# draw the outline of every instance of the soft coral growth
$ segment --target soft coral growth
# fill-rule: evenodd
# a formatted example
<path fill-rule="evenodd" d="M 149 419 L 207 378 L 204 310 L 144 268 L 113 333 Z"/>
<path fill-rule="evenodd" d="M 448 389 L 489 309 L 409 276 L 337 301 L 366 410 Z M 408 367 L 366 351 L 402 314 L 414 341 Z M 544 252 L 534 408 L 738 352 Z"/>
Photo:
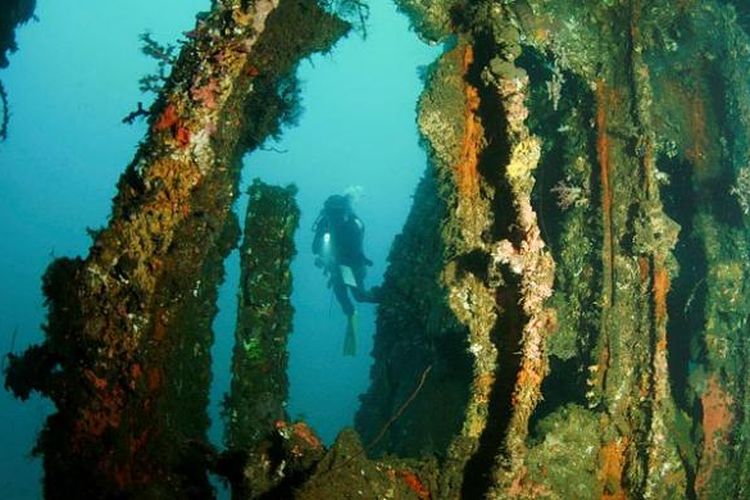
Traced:
<path fill-rule="evenodd" d="M 170 130 L 174 139 L 183 147 L 189 145 L 191 138 L 191 132 L 182 122 L 179 116 L 176 108 L 174 104 L 169 104 L 153 125 L 154 131 L 161 131 Z"/>
<path fill-rule="evenodd" d="M 176 108 L 173 104 L 169 104 L 154 124 L 154 131 L 162 131 L 173 127 L 179 120 L 177 113 Z"/>
<path fill-rule="evenodd" d="M 408 470 L 397 471 L 399 475 L 406 484 L 417 496 L 421 500 L 429 500 L 431 496 L 429 491 L 415 473 Z"/>

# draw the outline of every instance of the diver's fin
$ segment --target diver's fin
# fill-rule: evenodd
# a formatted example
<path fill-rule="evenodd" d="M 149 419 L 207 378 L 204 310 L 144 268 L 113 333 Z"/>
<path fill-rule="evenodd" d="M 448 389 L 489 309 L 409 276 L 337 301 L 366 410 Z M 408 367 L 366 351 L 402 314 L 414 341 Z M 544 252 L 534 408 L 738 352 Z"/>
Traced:
<path fill-rule="evenodd" d="M 343 350 L 343 356 L 356 356 L 356 341 L 357 319 L 356 314 L 353 314 L 347 318 L 347 327 L 344 341 Z"/>

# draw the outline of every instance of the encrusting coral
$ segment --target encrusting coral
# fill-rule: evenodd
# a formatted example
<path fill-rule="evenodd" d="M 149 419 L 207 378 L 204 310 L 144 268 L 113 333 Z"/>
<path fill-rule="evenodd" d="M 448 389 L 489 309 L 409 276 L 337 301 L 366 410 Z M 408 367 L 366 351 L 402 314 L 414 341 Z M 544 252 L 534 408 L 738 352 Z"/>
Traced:
<path fill-rule="evenodd" d="M 742 332 L 746 331 L 745 266 L 736 265 L 747 250 L 743 185 L 746 168 L 750 96 L 739 75 L 746 64 L 732 56 L 747 50 L 748 39 L 725 5 L 637 0 L 591 4 L 568 2 L 425 2 L 402 0 L 400 4 L 426 39 L 443 40 L 451 31 L 457 38 L 431 72 L 418 117 L 438 183 L 436 193 L 447 205 L 440 226 L 444 241 L 442 286 L 457 319 L 465 326 L 466 350 L 472 355 L 474 368 L 462 427 L 442 461 L 440 498 L 453 498 L 456 494 L 498 497 L 634 497 L 663 498 L 693 494 L 707 499 L 746 490 L 750 460 L 744 446 L 732 448 L 728 440 L 747 432 L 737 380 L 749 362 Z M 581 453 L 587 458 L 578 463 L 580 482 L 560 481 L 569 471 L 545 461 Z M 574 414 L 589 430 L 581 435 L 566 427 L 544 425 Z M 469 162 L 461 141 L 472 128 L 483 135 L 474 140 L 477 162 Z M 459 53 L 472 54 L 468 72 L 459 65 Z M 425 353 L 450 364 L 453 360 L 425 348 Z M 492 481 L 486 481 L 489 462 L 497 463 Z M 366 402 L 388 400 L 387 395 L 369 394 Z M 469 206 L 478 216 L 462 223 Z M 723 34 L 705 28 L 722 25 Z M 473 91 L 461 96 L 462 83 Z"/>
<path fill-rule="evenodd" d="M 210 12 L 202 14 L 190 39 L 185 43 L 152 110 L 148 135 L 120 180 L 109 225 L 97 233 L 87 259 L 62 259 L 51 265 L 44 283 L 49 306 L 46 347 L 56 364 L 29 384 L 53 398 L 58 410 L 48 420 L 37 447 L 45 462 L 45 495 L 51 498 L 106 497 L 115 495 L 183 497 L 189 491 L 211 495 L 202 448 L 208 425 L 206 410 L 210 373 L 211 319 L 215 313 L 216 288 L 222 277 L 221 262 L 235 244 L 238 230 L 230 214 L 239 181 L 240 159 L 249 147 L 256 147 L 282 117 L 274 110 L 252 108 L 254 93 L 275 94 L 301 58 L 317 50 L 325 50 L 348 29 L 346 23 L 321 9 L 314 0 L 258 0 L 254 2 L 216 1 Z M 298 36 L 284 46 L 275 41 L 287 36 L 293 24 Z M 23 370 L 30 357 L 21 355 L 10 371 Z M 259 129 L 253 118 L 262 116 L 266 129 Z M 257 70 L 262 60 L 263 77 Z M 250 132 L 256 142 L 246 140 Z"/>
<path fill-rule="evenodd" d="M 251 449 L 273 430 L 274 422 L 288 418 L 285 409 L 287 394 L 286 357 L 287 335 L 291 332 L 293 309 L 290 302 L 292 283 L 290 265 L 296 251 L 293 237 L 299 221 L 299 209 L 295 203 L 296 188 L 292 186 L 284 188 L 266 185 L 256 178 L 249 190 L 249 200 L 243 239 L 240 249 L 240 289 L 238 295 L 238 311 L 232 367 L 232 387 L 224 402 L 227 447 L 234 449 Z"/>
<path fill-rule="evenodd" d="M 235 497 L 336 498 L 744 498 L 750 490 L 750 391 L 745 390 L 750 350 L 746 337 L 750 310 L 746 193 L 750 148 L 749 37 L 728 2 L 637 0 L 589 2 L 534 0 L 518 1 L 398 0 L 424 39 L 446 42 L 444 54 L 428 69 L 417 120 L 430 161 L 403 232 L 394 243 L 380 305 L 370 388 L 355 421 L 366 445 L 349 429 L 327 450 L 304 422 L 288 422 L 283 410 L 283 374 L 263 378 L 264 363 L 283 364 L 282 347 L 269 348 L 268 340 L 285 337 L 263 321 L 277 305 L 280 319 L 289 320 L 287 252 L 278 280 L 269 285 L 262 271 L 243 274 L 243 297 L 255 297 L 247 330 L 238 329 L 236 356 L 248 373 L 236 382 L 257 386 L 226 406 L 230 421 L 243 422 L 227 439 L 236 448 L 223 454 L 199 443 L 203 429 L 192 429 L 189 449 L 202 458 L 188 461 L 186 451 L 160 455 L 179 430 L 169 427 L 166 409 L 187 397 L 177 385 L 175 361 L 190 351 L 205 370 L 210 337 L 205 327 L 183 329 L 183 313 L 211 310 L 211 291 L 221 279 L 215 266 L 238 236 L 228 211 L 236 191 L 239 154 L 294 120 L 297 88 L 289 73 L 302 55 L 327 48 L 346 29 L 311 0 L 222 1 L 199 22 L 151 114 L 150 135 L 121 181 L 110 225 L 96 236 L 89 258 L 56 260 L 44 279 L 49 303 L 48 342 L 11 361 L 6 381 L 20 397 L 41 389 L 59 405 L 38 445 L 44 453 L 49 496 L 120 491 L 146 496 L 206 487 L 206 469 L 220 471 L 233 484 Z M 263 227 L 288 242 L 295 222 L 290 204 L 285 219 Z M 270 397 L 268 384 L 280 386 Z"/>

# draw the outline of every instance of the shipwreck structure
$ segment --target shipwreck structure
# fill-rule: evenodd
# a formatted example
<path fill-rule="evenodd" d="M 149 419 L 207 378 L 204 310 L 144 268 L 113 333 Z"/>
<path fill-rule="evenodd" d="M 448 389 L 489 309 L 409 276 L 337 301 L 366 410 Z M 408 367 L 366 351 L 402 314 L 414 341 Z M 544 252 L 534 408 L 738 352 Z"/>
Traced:
<path fill-rule="evenodd" d="M 16 51 L 18 47 L 15 38 L 15 31 L 18 26 L 27 22 L 33 18 L 36 5 L 36 0 L 9 0 L 0 5 L 0 69 L 7 67 L 9 65 L 8 54 Z M 8 97 L 1 80 L 0 83 L 0 141 L 7 139 L 10 114 Z"/>
<path fill-rule="evenodd" d="M 208 471 L 227 477 L 237 498 L 744 498 L 750 494 L 748 369 L 750 165 L 750 11 L 744 4 L 713 0 L 506 0 L 397 0 L 421 36 L 447 47 L 430 70 L 418 108 L 418 122 L 430 160 L 403 232 L 394 242 L 378 316 L 371 389 L 363 396 L 355 431 L 345 430 L 327 451 L 304 422 L 288 422 L 282 406 L 285 390 L 283 346 L 291 317 L 289 269 L 297 217 L 293 190 L 254 184 L 244 241 L 241 301 L 232 393 L 227 400 L 227 450 L 216 450 L 205 442 L 212 317 L 224 259 L 241 232 L 229 208 L 237 193 L 240 156 L 278 130 L 293 105 L 294 65 L 313 51 L 326 51 L 349 27 L 335 12 L 356 20 L 364 5 L 357 1 L 275 0 L 220 0 L 199 20 L 150 116 L 150 134 L 121 178 L 109 226 L 96 234 L 88 257 L 54 261 L 43 279 L 49 308 L 46 342 L 11 360 L 5 384 L 22 398 L 37 389 L 57 403 L 36 448 L 45 462 L 45 492 L 48 497 L 204 498 L 212 494 Z"/>

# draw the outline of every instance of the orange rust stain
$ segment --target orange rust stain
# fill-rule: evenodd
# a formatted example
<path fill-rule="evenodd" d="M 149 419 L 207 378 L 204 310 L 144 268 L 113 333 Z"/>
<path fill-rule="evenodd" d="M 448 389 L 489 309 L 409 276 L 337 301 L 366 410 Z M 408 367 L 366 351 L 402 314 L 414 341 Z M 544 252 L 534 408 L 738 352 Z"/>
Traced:
<path fill-rule="evenodd" d="M 86 369 L 83 373 L 92 385 L 98 390 L 102 390 L 106 389 L 108 385 L 107 380 L 97 376 L 92 370 Z"/>
<path fill-rule="evenodd" d="M 148 429 L 142 431 L 139 435 L 130 437 L 130 445 L 129 450 L 132 457 L 140 450 L 145 448 L 148 443 L 150 438 L 150 434 Z"/>
<path fill-rule="evenodd" d="M 612 193 L 610 181 L 610 143 L 607 131 L 607 112 L 612 100 L 610 91 L 606 86 L 603 80 L 598 80 L 596 87 L 596 99 L 597 151 L 600 168 L 600 177 L 602 193 L 602 206 L 604 231 L 603 254 L 605 273 L 608 282 L 607 291 L 607 302 L 610 306 L 612 302 L 612 290 L 614 279 L 614 259 L 612 225 Z"/>
<path fill-rule="evenodd" d="M 655 78 L 660 88 L 659 97 L 667 103 L 667 107 L 673 110 L 675 120 L 679 123 L 683 123 L 677 142 L 686 158 L 690 163 L 696 175 L 696 182 L 705 182 L 709 179 L 719 176 L 719 134 L 712 124 L 717 122 L 716 111 L 712 103 L 710 90 L 712 74 L 710 66 L 706 63 L 697 62 L 688 75 L 692 83 L 662 75 Z M 662 117 L 656 116 L 655 121 L 666 127 L 670 126 L 670 119 L 666 116 Z"/>
<path fill-rule="evenodd" d="M 611 353 L 608 342 L 602 349 L 600 353 L 597 365 L 598 369 L 596 373 L 596 385 L 601 389 L 599 390 L 604 390 L 605 383 L 607 371 L 609 369 Z"/>
<path fill-rule="evenodd" d="M 473 46 L 471 45 L 466 45 L 462 56 L 463 58 L 463 69 L 465 75 L 469 68 L 474 61 Z"/>
<path fill-rule="evenodd" d="M 529 361 L 530 360 L 525 360 L 521 370 L 518 375 L 516 383 L 516 388 L 512 397 L 512 402 L 513 406 L 517 406 L 521 402 L 519 399 L 524 388 L 539 387 L 543 379 L 542 375 L 539 373 L 540 369 L 536 364 Z"/>
<path fill-rule="evenodd" d="M 135 363 L 131 366 L 130 370 L 130 374 L 132 379 L 137 380 L 142 376 L 142 369 L 140 364 L 136 363 Z"/>
<path fill-rule="evenodd" d="M 645 145 L 644 143 L 643 159 L 642 163 L 644 171 L 643 180 L 644 193 L 650 193 L 654 188 L 658 189 L 658 186 L 652 186 L 651 182 L 653 177 L 652 174 L 656 163 L 655 156 L 655 147 L 653 141 L 647 138 Z"/>
<path fill-rule="evenodd" d="M 648 279 L 650 274 L 650 264 L 648 258 L 644 256 L 640 256 L 638 260 L 639 274 L 640 282 L 643 286 Z"/>
<path fill-rule="evenodd" d="M 157 257 L 152 257 L 147 263 L 147 265 L 150 271 L 154 273 L 157 273 L 161 271 L 163 267 L 164 263 L 163 263 L 162 259 L 161 259 Z"/>
<path fill-rule="evenodd" d="M 624 500 L 627 498 L 625 492 L 622 487 L 622 477 L 625 461 L 624 452 L 628 442 L 627 437 L 622 439 L 609 442 L 600 449 L 599 457 L 600 465 L 599 478 L 603 485 L 601 500 Z"/>
<path fill-rule="evenodd" d="M 256 66 L 252 65 L 248 65 L 245 71 L 247 75 L 254 78 L 260 75 L 260 71 L 259 70 Z"/>
<path fill-rule="evenodd" d="M 670 280 L 668 272 L 664 267 L 658 266 L 654 272 L 654 280 L 653 289 L 654 295 L 655 317 L 657 325 L 662 325 L 666 322 L 667 316 L 667 297 L 670 287 Z"/>
<path fill-rule="evenodd" d="M 151 368 L 148 372 L 147 383 L 149 391 L 154 391 L 162 386 L 163 380 L 163 374 L 161 368 Z"/>
<path fill-rule="evenodd" d="M 490 398 L 491 391 L 495 381 L 495 377 L 493 373 L 489 372 L 487 373 L 483 373 L 474 379 L 474 387 L 473 391 L 476 395 L 478 403 L 488 403 Z"/>
<path fill-rule="evenodd" d="M 292 425 L 292 429 L 294 434 L 312 448 L 317 449 L 322 447 L 322 444 L 319 439 L 308 425 L 303 422 L 298 422 Z"/>
<path fill-rule="evenodd" d="M 667 340 L 666 335 L 661 334 L 663 335 L 660 335 L 656 343 L 655 348 L 656 352 L 665 352 L 667 349 Z"/>
<path fill-rule="evenodd" d="M 697 168 L 702 168 L 706 166 L 705 157 L 708 146 L 708 138 L 706 126 L 706 114 L 705 105 L 699 94 L 695 93 L 690 99 L 689 110 L 689 118 L 691 138 L 692 145 L 687 149 L 686 154 L 688 158 L 695 164 Z"/>
<path fill-rule="evenodd" d="M 514 476 L 511 483 L 507 489 L 504 498 L 549 498 L 554 497 L 553 492 L 547 487 L 539 483 L 535 482 L 529 478 L 528 469 L 526 466 L 522 466 L 518 472 Z M 544 473 L 546 476 L 546 469 Z"/>
<path fill-rule="evenodd" d="M 166 336 L 166 322 L 164 316 L 164 311 L 161 309 L 157 309 L 154 315 L 154 321 L 153 338 L 158 341 L 163 340 Z"/>
<path fill-rule="evenodd" d="M 483 129 L 477 117 L 480 101 L 478 90 L 467 82 L 465 86 L 465 97 L 466 101 L 464 134 L 462 140 L 460 161 L 456 168 L 457 183 L 459 191 L 462 195 L 473 195 L 477 193 L 479 186 L 478 165 L 481 140 L 483 136 Z M 465 76 L 474 59 L 472 45 L 467 45 L 463 54 L 463 71 Z"/>
<path fill-rule="evenodd" d="M 613 302 L 614 286 L 614 251 L 612 221 L 612 194 L 610 178 L 610 139 L 607 130 L 608 109 L 614 105 L 614 91 L 608 88 L 603 80 L 598 80 L 595 93 L 596 103 L 597 153 L 600 169 L 600 176 L 602 204 L 603 235 L 602 252 L 603 278 L 603 289 L 605 296 L 605 305 L 610 308 Z M 600 389 L 604 390 L 611 354 L 609 343 L 609 337 L 607 336 L 598 361 L 597 383 Z"/>
<path fill-rule="evenodd" d="M 729 407 L 733 402 L 732 397 L 723 388 L 718 380 L 718 375 L 714 374 L 709 379 L 706 389 L 701 397 L 703 412 L 703 430 L 706 437 L 704 444 L 704 452 L 711 454 L 715 453 L 717 449 L 715 437 L 717 433 L 727 431 L 732 423 L 733 417 Z"/>
<path fill-rule="evenodd" d="M 551 30 L 545 27 L 540 26 L 533 30 L 533 39 L 539 43 L 544 44 L 548 43 L 551 39 Z"/>
<path fill-rule="evenodd" d="M 417 475 L 410 471 L 406 470 L 399 470 L 398 473 L 399 475 L 406 484 L 417 496 L 421 500 L 429 500 L 431 496 L 428 489 L 424 485 Z"/>
<path fill-rule="evenodd" d="M 121 387 L 114 385 L 111 389 L 98 392 L 88 407 L 81 409 L 75 422 L 72 441 L 73 447 L 77 450 L 85 448 L 91 440 L 99 438 L 109 429 L 118 428 L 121 422 L 121 412 L 124 405 L 124 394 Z"/>
<path fill-rule="evenodd" d="M 701 397 L 701 401 L 703 412 L 702 429 L 703 427 L 704 441 L 699 470 L 695 483 L 696 492 L 700 493 L 706 485 L 719 461 L 718 455 L 721 445 L 727 442 L 728 435 L 733 422 L 733 414 L 731 410 L 733 399 L 722 386 L 716 374 L 712 374 L 708 380 L 704 391 Z"/>

